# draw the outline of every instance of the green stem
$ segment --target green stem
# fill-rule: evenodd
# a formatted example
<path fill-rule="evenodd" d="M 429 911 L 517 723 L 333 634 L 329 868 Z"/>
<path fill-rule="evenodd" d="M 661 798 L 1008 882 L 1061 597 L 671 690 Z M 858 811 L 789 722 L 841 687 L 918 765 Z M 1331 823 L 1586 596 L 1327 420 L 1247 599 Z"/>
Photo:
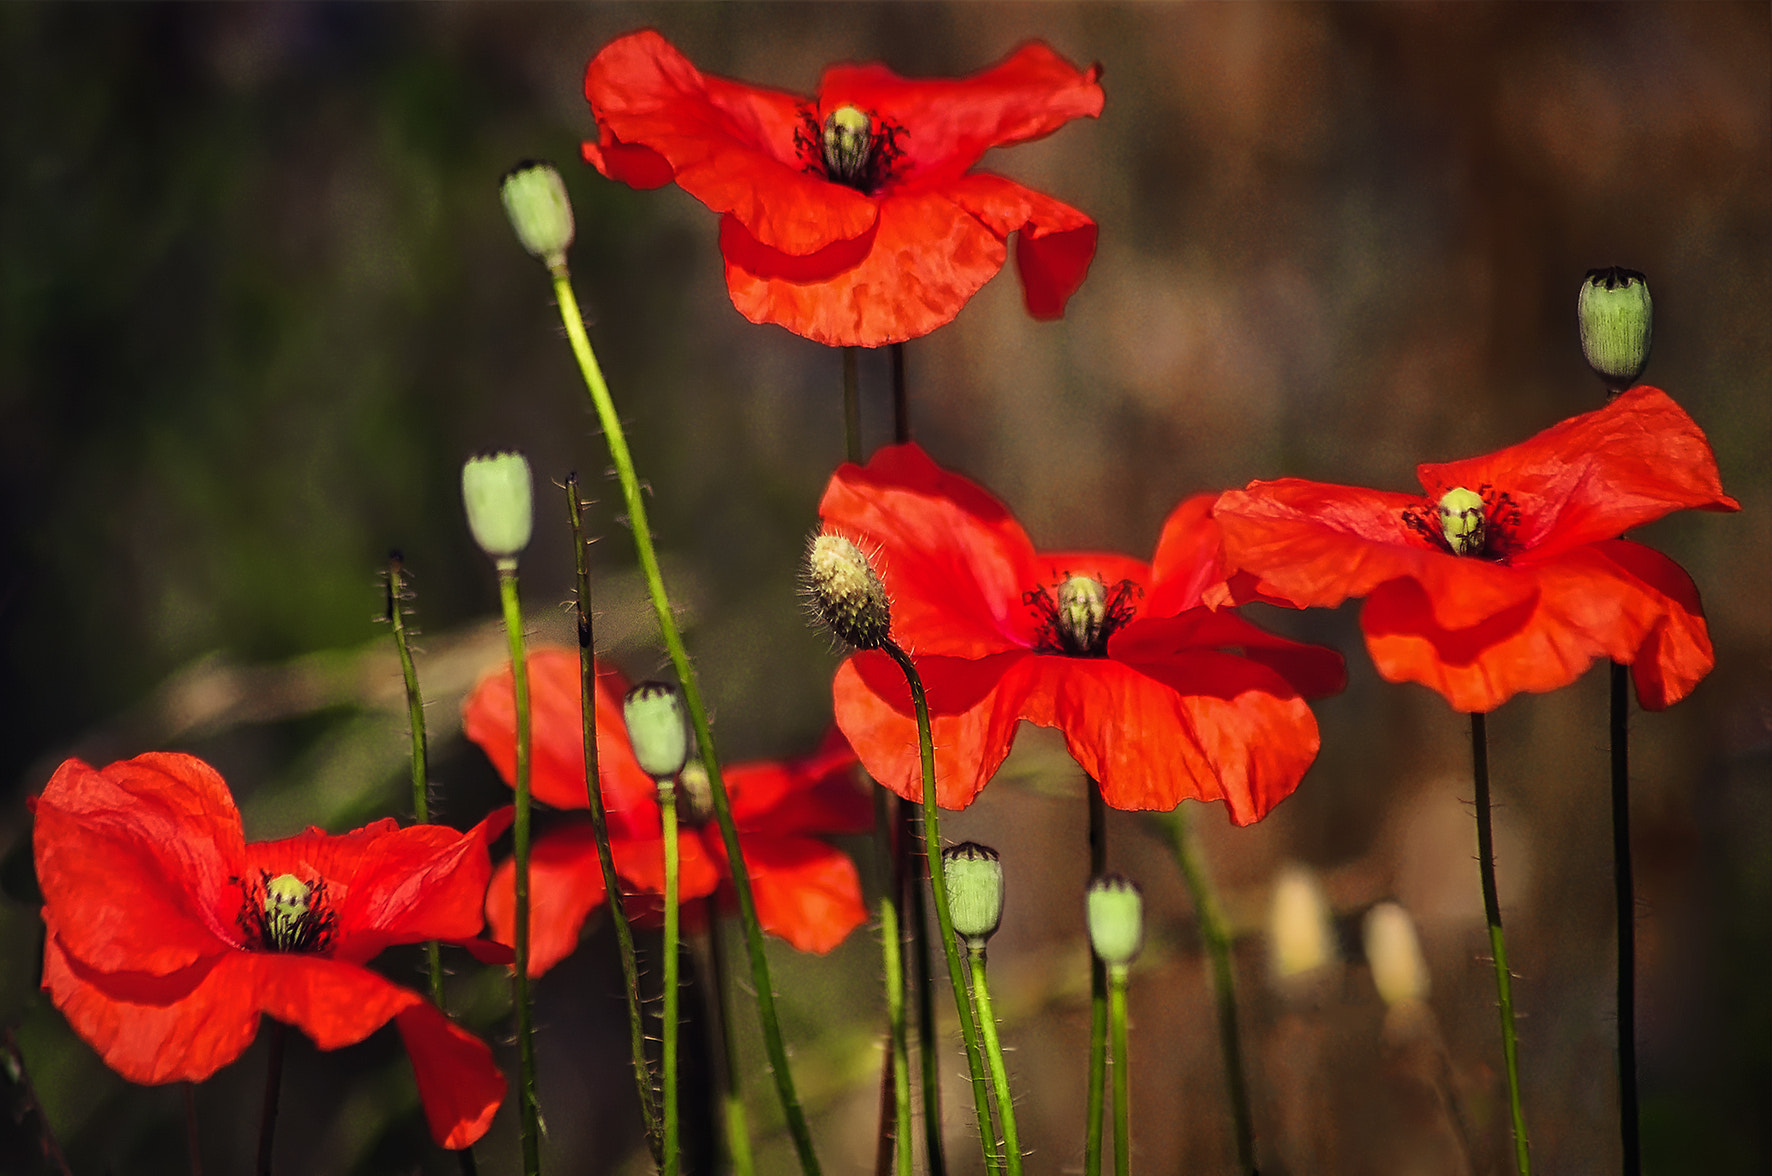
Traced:
<path fill-rule="evenodd" d="M 279 1111 L 280 1091 L 288 1026 L 281 1021 L 272 1019 L 269 1040 L 269 1052 L 258 1143 L 256 1169 L 257 1176 L 271 1176 L 274 1148 L 275 1129 Z"/>
<path fill-rule="evenodd" d="M 415 820 L 421 824 L 429 822 L 427 741 L 423 702 L 404 618 L 403 602 L 408 598 L 401 555 L 394 553 L 390 557 L 387 585 L 387 616 L 391 626 L 402 670 L 408 708 L 410 739 L 410 762 Z M 441 1010 L 444 1006 L 443 979 L 439 943 L 432 939 L 425 944 L 431 1002 Z"/>
<path fill-rule="evenodd" d="M 665 778 L 657 781 L 661 816 L 665 882 L 663 918 L 662 1076 L 663 1176 L 679 1176 L 681 1164 L 678 1085 L 680 966 L 679 937 L 680 848 L 678 842 L 676 795 L 673 779 Z"/>
<path fill-rule="evenodd" d="M 1129 1087 L 1130 1068 L 1128 1047 L 1127 1000 L 1128 967 L 1122 963 L 1109 969 L 1109 1000 L 1113 1042 L 1114 1130 L 1115 1176 L 1130 1176 Z"/>
<path fill-rule="evenodd" d="M 587 335 L 566 268 L 562 264 L 552 272 L 553 288 L 564 327 L 606 439 L 634 536 L 636 551 L 664 641 L 681 685 L 704 766 L 707 770 L 714 816 L 721 832 L 746 941 L 764 1043 L 786 1122 L 805 1176 L 815 1176 L 820 1171 L 806 1118 L 792 1080 L 775 1005 L 775 998 L 749 876 L 745 866 L 716 749 L 696 677 L 680 635 L 660 571 L 641 488 L 617 413 Z"/>
<path fill-rule="evenodd" d="M 1171 822 L 1173 851 L 1200 920 L 1201 936 L 1210 960 L 1226 1086 L 1233 1113 L 1239 1170 L 1252 1175 L 1257 1172 L 1251 1109 L 1241 1049 L 1232 954 L 1232 938 L 1193 833 L 1189 806 L 1185 803 L 1174 810 Z"/>
<path fill-rule="evenodd" d="M 906 1006 L 903 929 L 900 917 L 899 839 L 895 835 L 897 798 L 882 787 L 874 787 L 874 809 L 877 855 L 882 867 L 880 910 L 883 965 L 888 1016 L 889 1048 L 883 1067 L 879 1144 L 876 1154 L 876 1174 L 885 1176 L 895 1155 L 897 1176 L 911 1176 L 913 1152 L 912 1120 Z"/>
<path fill-rule="evenodd" d="M 928 872 L 952 989 L 966 1047 L 980 1137 L 988 1170 L 1000 1171 L 1003 1161 L 991 1120 L 984 1067 L 977 1028 L 972 1013 L 951 916 L 944 871 L 937 866 L 940 861 L 939 821 L 933 750 L 928 708 L 923 684 L 911 658 L 890 639 L 881 647 L 896 661 L 907 679 L 917 718 L 922 774 L 925 855 L 931 867 Z"/>
<path fill-rule="evenodd" d="M 535 1176 L 539 1171 L 539 1113 L 537 1101 L 532 1007 L 529 989 L 528 966 L 531 934 L 529 881 L 531 808 L 531 712 L 521 609 L 518 594 L 516 567 L 499 568 L 500 596 L 512 667 L 516 729 L 513 837 L 515 884 L 514 1002 L 516 1007 L 520 1075 L 518 1096 L 523 1176 Z"/>
<path fill-rule="evenodd" d="M 712 1011 L 725 1071 L 725 1087 L 722 1098 L 728 1157 L 734 1176 L 754 1176 L 755 1164 L 742 1095 L 742 1076 L 729 1024 L 729 1010 L 727 964 L 717 903 L 712 894 L 703 899 L 709 945 L 710 971 L 712 975 L 711 1000 L 716 1007 Z"/>
<path fill-rule="evenodd" d="M 847 460 L 859 464 L 862 460 L 858 379 L 858 348 L 846 345 L 842 350 L 842 373 L 844 404 L 845 444 Z"/>
<path fill-rule="evenodd" d="M 1091 979 L 1091 1027 L 1086 1114 L 1085 1176 L 1100 1176 L 1105 1102 L 1108 1022 L 1107 981 L 1105 965 L 1092 951 L 1090 955 Z M 1106 870 L 1106 807 L 1097 780 L 1085 776 L 1088 801 L 1088 837 L 1091 879 L 1102 876 Z"/>
<path fill-rule="evenodd" d="M 917 1007 L 922 1100 L 928 1176 L 946 1176 L 944 1144 L 942 1134 L 941 1086 L 924 881 L 928 877 L 927 860 L 920 847 L 924 842 L 919 829 L 920 805 L 900 797 L 897 804 L 899 819 L 899 885 L 911 930 L 913 976 Z"/>
<path fill-rule="evenodd" d="M 1472 754 L 1479 857 L 1484 905 L 1494 965 L 1518 1176 L 1528 1176 L 1530 1169 L 1528 1142 L 1523 1113 L 1518 1071 L 1518 1054 L 1511 988 L 1511 974 L 1508 967 L 1495 877 L 1485 715 L 1475 712 L 1471 716 Z"/>
<path fill-rule="evenodd" d="M 998 1115 L 1003 1131 L 1003 1151 L 1009 1176 L 1021 1176 L 1022 1160 L 1012 1098 L 1002 1049 L 989 993 L 985 949 L 981 946 L 969 947 L 969 964 L 979 1026 L 987 1054 Z"/>
<path fill-rule="evenodd" d="M 577 586 L 576 614 L 581 666 L 581 711 L 588 804 L 611 921 L 616 935 L 623 972 L 630 1031 L 630 1048 L 636 1088 L 641 1107 L 648 1144 L 656 1164 L 662 1162 L 662 1143 L 655 1096 L 647 1059 L 633 931 L 621 900 L 621 885 L 614 866 L 604 803 L 601 795 L 596 716 L 596 669 L 588 554 L 577 475 L 573 473 L 566 479 L 569 519 L 574 543 Z"/>
<path fill-rule="evenodd" d="M 1620 1123 L 1624 1176 L 1638 1176 L 1641 1170 L 1635 1031 L 1635 956 L 1634 929 L 1635 911 L 1629 811 L 1629 749 L 1630 674 L 1627 666 L 1614 662 L 1611 668 L 1611 788 L 1617 943 L 1617 966 L 1616 989 Z"/>

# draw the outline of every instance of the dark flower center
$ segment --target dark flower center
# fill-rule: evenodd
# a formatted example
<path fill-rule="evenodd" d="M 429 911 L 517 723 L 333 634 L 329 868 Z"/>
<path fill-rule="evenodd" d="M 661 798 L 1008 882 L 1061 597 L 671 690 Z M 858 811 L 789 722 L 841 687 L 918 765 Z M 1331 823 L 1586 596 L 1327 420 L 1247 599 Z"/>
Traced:
<path fill-rule="evenodd" d="M 262 869 L 257 880 L 233 879 L 242 888 L 244 899 L 237 921 L 247 948 L 256 951 L 323 954 L 329 951 L 336 926 L 336 916 L 327 900 L 326 885 L 322 878 L 308 884 L 293 874 L 273 875 Z"/>
<path fill-rule="evenodd" d="M 1455 487 L 1438 498 L 1403 510 L 1403 522 L 1432 545 L 1451 554 L 1504 562 L 1515 550 L 1514 533 L 1522 515 L 1510 496 L 1485 484 L 1474 491 L 1464 487 Z"/>
<path fill-rule="evenodd" d="M 1104 657 L 1111 635 L 1133 617 L 1139 589 L 1131 580 L 1122 580 L 1110 590 L 1100 580 L 1084 575 L 1069 575 L 1055 587 L 1041 587 L 1025 594 L 1024 599 L 1039 619 L 1040 631 L 1035 648 L 1041 652 L 1077 657 Z"/>
<path fill-rule="evenodd" d="M 850 104 L 836 109 L 820 123 L 811 108 L 801 108 L 802 125 L 795 133 L 795 146 L 804 170 L 866 194 L 873 194 L 890 181 L 902 153 L 898 143 L 904 132 L 902 128 L 887 123 Z"/>

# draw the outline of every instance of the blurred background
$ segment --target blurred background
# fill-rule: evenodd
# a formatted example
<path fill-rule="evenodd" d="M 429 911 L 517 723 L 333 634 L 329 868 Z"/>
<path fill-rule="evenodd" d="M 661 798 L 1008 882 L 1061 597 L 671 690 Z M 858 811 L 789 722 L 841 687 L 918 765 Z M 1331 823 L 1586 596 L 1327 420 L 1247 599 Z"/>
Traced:
<path fill-rule="evenodd" d="M 907 347 L 913 426 L 928 451 L 1002 496 L 1042 546 L 1150 553 L 1164 515 L 1186 494 L 1284 474 L 1411 490 L 1415 463 L 1485 453 L 1604 401 L 1575 341 L 1574 299 L 1587 268 L 1620 264 L 1648 273 L 1658 315 L 1648 381 L 1668 389 L 1708 432 L 1740 515 L 1676 515 L 1639 535 L 1687 567 L 1705 596 L 1718 664 L 1688 702 L 1633 723 L 1644 1149 L 1651 1171 L 1757 1172 L 1772 1159 L 1765 1109 L 1772 1086 L 1772 445 L 1772 25 L 1766 4 L 1645 5 L 7 5 L 0 8 L 0 659 L 8 718 L 0 730 L 0 1024 L 11 1034 L 0 1172 L 40 1172 L 38 1107 L 78 1172 L 186 1172 L 184 1094 L 116 1079 L 37 991 L 40 939 L 25 801 L 70 754 L 101 763 L 158 748 L 202 754 L 232 783 L 253 840 L 409 813 L 404 710 L 380 578 L 395 547 L 413 576 L 440 819 L 464 828 L 506 793 L 458 727 L 460 697 L 501 656 L 494 579 L 460 517 L 459 463 L 487 445 L 524 448 L 543 486 L 577 469 L 594 492 L 600 647 L 636 676 L 664 669 L 606 463 L 539 267 L 516 248 L 495 196 L 499 175 L 527 156 L 557 160 L 577 205 L 576 286 L 633 444 L 725 755 L 737 760 L 810 750 L 829 722 L 830 645 L 806 626 L 793 578 L 842 439 L 838 355 L 730 308 L 710 213 L 675 188 L 639 193 L 580 164 L 583 65 L 611 37 L 654 24 L 703 69 L 809 94 L 827 61 L 880 59 L 906 74 L 966 74 L 1038 36 L 1076 63 L 1104 63 L 1105 114 L 984 162 L 1099 219 L 1100 253 L 1063 322 L 1028 321 L 1013 273 L 995 280 L 947 327 Z M 1262 1171 L 1276 1173 L 1509 1171 L 1506 1106 L 1474 853 L 1466 721 L 1426 689 L 1376 679 L 1350 608 L 1256 619 L 1348 654 L 1349 689 L 1318 706 L 1324 752 L 1296 794 L 1257 827 L 1234 829 L 1217 806 L 1194 815 L 1232 923 Z M 1501 876 L 1534 1155 L 1544 1172 L 1617 1170 L 1605 670 L 1560 692 L 1514 699 L 1490 720 Z M 1056 740 L 1029 729 L 1001 778 L 942 831 L 1002 850 L 1010 908 L 991 955 L 1032 1172 L 1080 1171 L 1087 1020 L 1082 780 Z M 1231 1172 L 1235 1159 L 1198 926 L 1157 819 L 1113 813 L 1110 864 L 1144 883 L 1152 940 L 1132 984 L 1135 1164 L 1144 1171 Z M 593 918 L 584 948 L 537 986 L 547 1167 L 579 1173 L 644 1171 L 610 934 Z M 876 938 L 864 929 L 824 960 L 772 948 L 794 1058 L 828 1172 L 871 1170 L 881 1016 Z M 428 1140 L 399 1040 L 387 1031 L 334 1055 L 292 1036 L 277 1159 L 285 1172 L 455 1171 Z M 1426 1010 L 1388 1015 L 1361 949 L 1362 918 L 1379 900 L 1397 900 L 1417 923 L 1432 984 Z M 206 1166 L 236 1172 L 251 1162 L 265 1041 L 195 1093 Z M 1331 954 L 1302 977 L 1279 977 L 1265 931 L 1281 878 L 1308 881 L 1331 911 Z M 571 546 L 545 492 L 523 586 L 538 637 L 565 638 Z M 503 977 L 458 956 L 451 1005 L 514 1066 Z M 747 1089 L 764 1172 L 791 1170 L 760 1059 Z M 885 354 L 862 357 L 868 448 L 889 438 Z M 510 1102 L 480 1150 L 482 1172 L 516 1170 Z M 959 1101 L 947 1119 L 954 1171 L 979 1166 Z M 387 953 L 388 973 L 417 984 L 417 954 Z M 740 998 L 739 1036 L 758 1058 L 750 1001 Z M 958 1052 L 946 1064 L 947 1094 L 962 1098 Z"/>

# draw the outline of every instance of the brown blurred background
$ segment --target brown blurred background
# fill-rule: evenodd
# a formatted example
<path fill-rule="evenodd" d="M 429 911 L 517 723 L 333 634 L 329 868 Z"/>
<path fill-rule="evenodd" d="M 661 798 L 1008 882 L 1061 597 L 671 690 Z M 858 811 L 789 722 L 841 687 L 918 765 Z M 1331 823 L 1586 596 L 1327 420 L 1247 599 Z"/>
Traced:
<path fill-rule="evenodd" d="M 116 1080 L 36 992 L 39 939 L 24 801 L 68 754 L 102 762 L 161 747 L 202 753 L 231 780 L 255 840 L 406 812 L 404 720 L 377 576 L 396 547 L 414 574 L 442 819 L 464 826 L 503 793 L 456 723 L 460 694 L 499 656 L 492 577 L 459 518 L 458 463 L 488 444 L 523 447 L 544 481 L 577 469 L 596 486 L 606 465 L 539 269 L 516 249 L 495 198 L 498 175 L 525 156 L 558 160 L 578 205 L 577 286 L 645 479 L 726 755 L 740 759 L 809 749 L 829 720 L 829 643 L 803 626 L 794 565 L 842 443 L 836 355 L 736 313 L 725 298 L 713 216 L 679 191 L 631 192 L 578 163 L 584 62 L 611 37 L 652 23 L 704 69 L 808 93 L 827 61 L 875 58 L 913 75 L 982 69 L 1030 36 L 1105 68 L 1105 115 L 985 162 L 1097 217 L 1101 251 L 1062 323 L 1031 323 L 1006 273 L 941 331 L 908 347 L 913 423 L 927 449 L 1004 497 L 1041 545 L 1149 553 L 1165 513 L 1187 493 L 1285 474 L 1410 489 L 1414 463 L 1487 452 L 1603 401 L 1574 341 L 1574 297 L 1588 267 L 1619 264 L 1648 273 L 1658 312 L 1650 371 L 1708 431 L 1741 514 L 1675 516 L 1640 536 L 1683 562 L 1705 594 L 1718 666 L 1688 702 L 1633 724 L 1644 1149 L 1652 1172 L 1756 1172 L 1772 1160 L 1772 929 L 1772 347 L 1772 24 L 1766 4 L 1509 5 L 23 6 L 0 7 L 0 638 L 5 642 L 0 1011 L 76 1172 L 185 1172 L 183 1096 Z M 1195 814 L 1232 921 L 1264 1173 L 1446 1173 L 1508 1171 L 1505 1093 L 1475 872 L 1466 723 L 1430 691 L 1377 680 L 1349 609 L 1258 619 L 1348 654 L 1350 688 L 1319 706 L 1325 750 L 1297 794 L 1258 827 L 1234 830 L 1216 807 Z M 1491 720 L 1502 894 L 1522 1026 L 1526 1115 L 1542 1172 L 1617 1170 L 1604 671 L 1560 692 L 1510 701 Z M 1010 876 L 1009 916 L 991 954 L 1031 1172 L 1080 1171 L 1086 1010 L 1081 780 L 1055 740 L 1029 730 L 1002 778 L 943 832 L 996 844 Z M 1153 914 L 1150 953 L 1133 974 L 1135 1161 L 1142 1172 L 1231 1172 L 1234 1158 L 1197 924 L 1155 821 L 1116 813 L 1110 862 L 1143 881 Z M 549 1171 L 642 1171 L 608 931 L 594 920 L 585 949 L 538 986 Z M 773 954 L 799 1076 L 828 1172 L 869 1171 L 877 1080 L 877 945 L 862 931 L 823 961 Z M 288 1172 L 455 1171 L 428 1143 L 398 1040 L 388 1032 L 334 1056 L 292 1046 L 278 1162 Z M 1274 983 L 1263 932 L 1277 876 L 1308 866 L 1333 907 L 1339 957 L 1302 980 Z M 1428 1017 L 1388 1021 L 1358 943 L 1365 910 L 1390 897 L 1416 918 L 1433 982 Z M 595 514 L 603 648 L 638 675 L 662 669 L 610 486 Z M 209 1168 L 243 1170 L 255 1135 L 264 1043 L 196 1093 Z M 546 496 L 524 587 L 537 630 L 563 637 L 571 553 Z M 461 959 L 451 998 L 470 1025 L 505 1034 L 505 985 Z M 0 1172 L 42 1171 L 31 1115 L 1 1122 Z M 883 355 L 862 358 L 869 447 L 888 436 Z M 515 1170 L 510 1105 L 480 1150 L 483 1172 Z M 947 1120 L 955 1172 L 978 1167 L 960 1102 Z M 779 1120 L 759 1061 L 747 1093 L 763 1134 Z M 788 1172 L 790 1153 L 770 1134 L 761 1168 Z M 388 954 L 390 974 L 416 980 L 416 956 Z"/>

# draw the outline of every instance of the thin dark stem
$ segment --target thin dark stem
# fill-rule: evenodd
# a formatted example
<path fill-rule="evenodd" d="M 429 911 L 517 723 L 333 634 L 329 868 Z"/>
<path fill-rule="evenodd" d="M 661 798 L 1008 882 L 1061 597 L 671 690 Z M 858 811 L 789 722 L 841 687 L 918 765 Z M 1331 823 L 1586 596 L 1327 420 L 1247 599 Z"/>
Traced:
<path fill-rule="evenodd" d="M 889 347 L 892 392 L 894 415 L 894 443 L 903 444 L 911 441 L 911 431 L 909 422 L 907 389 L 905 372 L 904 343 L 895 341 Z"/>
<path fill-rule="evenodd" d="M 862 460 L 862 451 L 860 431 L 860 412 L 858 378 L 858 348 L 846 345 L 842 350 L 842 373 L 844 404 L 845 444 L 847 460 L 859 464 Z"/>
<path fill-rule="evenodd" d="M 1495 971 L 1516 1163 L 1519 1176 L 1529 1176 L 1530 1164 L 1518 1074 L 1517 1042 L 1511 990 L 1511 976 L 1507 962 L 1495 876 L 1485 715 L 1475 712 L 1471 716 L 1472 753 L 1479 856 L 1484 904 Z"/>
<path fill-rule="evenodd" d="M 635 948 L 631 926 L 620 898 L 621 885 L 614 866 L 604 803 L 601 795 L 596 716 L 595 647 L 587 546 L 583 523 L 583 505 L 575 472 L 566 479 L 570 526 L 574 541 L 577 588 L 576 613 L 581 666 L 581 713 L 588 805 L 611 921 L 615 932 L 623 971 L 630 1032 L 630 1049 L 634 1076 L 648 1143 L 656 1164 L 662 1161 L 662 1145 L 655 1094 L 647 1059 Z"/>
<path fill-rule="evenodd" d="M 911 932 L 911 965 L 917 1009 L 926 1159 L 928 1176 L 946 1176 L 945 1153 L 942 1135 L 941 1086 L 925 887 L 928 871 L 922 848 L 920 807 L 914 802 L 898 798 L 899 833 L 898 882 Z"/>
<path fill-rule="evenodd" d="M 1629 752 L 1630 674 L 1627 666 L 1615 662 L 1611 667 L 1611 788 L 1615 898 L 1617 916 L 1617 974 L 1618 1062 L 1621 1138 L 1624 1176 L 1638 1176 L 1641 1170 L 1635 1031 L 1635 960 L 1634 927 L 1635 912 L 1629 810 Z"/>
<path fill-rule="evenodd" d="M 1105 1104 L 1108 1021 L 1107 976 L 1104 963 L 1091 952 L 1091 1027 L 1086 1114 L 1085 1176 L 1100 1176 Z M 1088 799 L 1088 841 L 1090 860 L 1090 879 L 1100 877 L 1106 871 L 1106 806 L 1098 784 L 1093 778 L 1085 776 Z"/>
<path fill-rule="evenodd" d="M 269 1052 L 257 1152 L 256 1171 L 259 1176 L 271 1176 L 272 1162 L 287 1030 L 287 1026 L 281 1021 L 272 1020 L 269 1041 Z"/>

